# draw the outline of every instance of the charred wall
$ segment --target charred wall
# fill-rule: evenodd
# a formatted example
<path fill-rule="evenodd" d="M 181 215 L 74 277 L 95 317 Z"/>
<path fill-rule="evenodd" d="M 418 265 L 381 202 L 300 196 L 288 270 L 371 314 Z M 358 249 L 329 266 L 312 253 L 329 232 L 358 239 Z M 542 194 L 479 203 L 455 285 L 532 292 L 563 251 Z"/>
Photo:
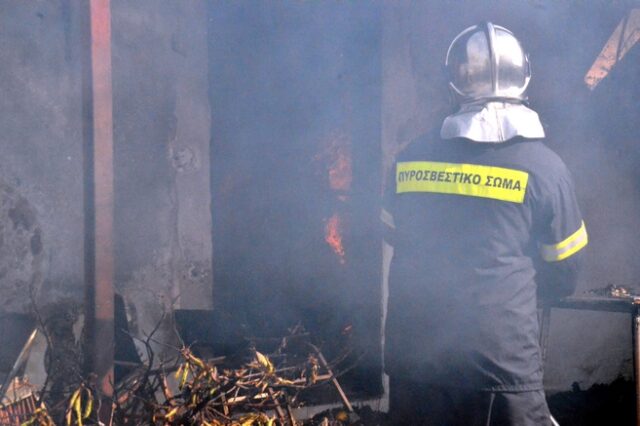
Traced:
<path fill-rule="evenodd" d="M 113 94 L 114 98 L 116 288 L 138 305 L 138 313 L 155 318 L 160 305 L 205 308 L 211 305 L 211 260 L 209 166 L 210 112 L 207 91 L 207 22 L 205 1 L 141 2 L 112 1 Z M 83 300 L 83 154 L 81 72 L 82 14 L 85 2 L 53 1 L 49 2 L 7 2 L 0 5 L 0 54 L 2 59 L 0 109 L 0 189 L 2 196 L 0 207 L 0 287 L 8 290 L 2 310 L 25 311 L 28 281 L 44 282 L 40 301 L 44 304 L 65 296 Z"/>
<path fill-rule="evenodd" d="M 637 280 L 640 268 L 633 256 L 640 248 L 636 233 L 640 203 L 637 168 L 640 134 L 638 125 L 640 74 L 638 69 L 640 48 L 632 48 L 607 77 L 592 92 L 585 84 L 584 77 L 612 33 L 632 7 L 632 2 L 555 2 L 551 1 L 429 2 L 406 2 L 385 3 L 383 14 L 383 77 L 382 138 L 385 163 L 389 164 L 393 155 L 418 135 L 441 123 L 450 110 L 445 78 L 442 68 L 448 44 L 462 29 L 485 20 L 507 27 L 517 35 L 530 53 L 533 73 L 529 94 L 532 107 L 539 112 L 548 136 L 548 145 L 564 159 L 573 174 L 590 237 L 585 268 L 577 291 L 577 295 L 589 295 L 590 291 L 614 284 L 638 291 Z M 631 374 L 631 346 L 629 317 L 623 314 L 554 310 L 552 314 L 546 373 L 547 387 L 567 389 L 574 380 L 584 387 L 597 382 L 611 382 L 618 374 Z"/>
<path fill-rule="evenodd" d="M 73 293 L 82 296 L 83 233 L 82 218 L 82 150 L 80 86 L 77 46 L 73 35 L 77 29 L 69 1 L 45 2 L 5 2 L 0 7 L 0 55 L 3 64 L 0 70 L 0 284 L 3 296 L 0 312 L 13 311 L 30 311 L 28 289 L 30 282 L 42 287 L 42 301 Z"/>

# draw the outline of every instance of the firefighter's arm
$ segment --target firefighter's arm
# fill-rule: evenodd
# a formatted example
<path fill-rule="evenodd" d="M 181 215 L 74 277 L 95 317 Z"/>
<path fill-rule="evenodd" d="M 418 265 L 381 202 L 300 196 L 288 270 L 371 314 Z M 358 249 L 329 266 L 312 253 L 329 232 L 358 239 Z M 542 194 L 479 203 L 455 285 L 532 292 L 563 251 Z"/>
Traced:
<path fill-rule="evenodd" d="M 539 287 L 539 296 L 544 300 L 551 300 L 570 296 L 575 290 L 578 283 L 578 275 L 583 257 L 583 248 L 587 246 L 588 240 L 587 230 L 581 215 L 573 185 L 571 176 L 567 173 L 558 180 L 556 189 L 550 194 L 545 224 L 539 243 L 539 257 L 536 280 Z"/>

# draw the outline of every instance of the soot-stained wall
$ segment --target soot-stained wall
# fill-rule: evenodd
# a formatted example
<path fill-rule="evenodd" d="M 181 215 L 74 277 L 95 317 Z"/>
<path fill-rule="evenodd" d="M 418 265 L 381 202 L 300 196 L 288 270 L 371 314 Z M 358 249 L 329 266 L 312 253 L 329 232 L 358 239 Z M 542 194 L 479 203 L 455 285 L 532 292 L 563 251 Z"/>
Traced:
<path fill-rule="evenodd" d="M 78 52 L 73 35 L 77 30 L 69 2 L 63 1 L 44 2 L 4 2 L 0 7 L 0 118 L 0 286 L 2 294 L 0 314 L 8 311 L 30 312 L 29 289 L 30 283 L 41 288 L 41 302 L 72 294 L 82 297 L 83 236 L 82 189 L 82 132 Z"/>
<path fill-rule="evenodd" d="M 590 236 L 590 243 L 586 251 L 586 264 L 576 295 L 589 295 L 591 291 L 613 284 L 639 291 L 636 282 L 640 266 L 632 257 L 640 248 L 637 232 L 640 201 L 637 166 L 640 150 L 639 105 L 640 71 L 638 66 L 640 49 L 636 46 L 593 91 L 589 90 L 582 79 L 617 26 L 630 9 L 625 2 L 555 2 L 551 1 L 425 2 L 404 2 L 385 3 L 383 14 L 383 74 L 382 139 L 386 166 L 390 164 L 393 155 L 416 136 L 441 123 L 450 109 L 443 66 L 448 44 L 459 32 L 471 25 L 487 20 L 512 30 L 530 53 L 533 75 L 529 91 L 530 104 L 540 114 L 548 136 L 548 145 L 562 157 L 574 175 L 580 203 Z M 585 387 L 597 382 L 610 382 L 619 374 L 631 374 L 631 346 L 629 317 L 624 314 L 553 310 L 546 366 L 546 385 L 551 389 L 567 389 L 574 381 Z"/>
<path fill-rule="evenodd" d="M 208 96 L 207 22 L 205 1 L 164 2 L 112 0 L 112 37 L 115 169 L 115 231 L 116 289 L 134 304 L 145 329 L 158 318 L 162 305 L 189 308 L 211 307 L 211 243 L 209 173 L 210 111 Z M 0 287 L 4 293 L 0 311 L 29 311 L 28 289 L 30 280 L 42 287 L 40 301 L 44 304 L 68 297 L 83 301 L 84 224 L 83 199 L 83 156 L 81 72 L 83 58 L 81 50 L 86 2 L 54 1 L 46 2 L 10 2 L 0 5 L 0 55 L 3 65 L 0 70 Z"/>

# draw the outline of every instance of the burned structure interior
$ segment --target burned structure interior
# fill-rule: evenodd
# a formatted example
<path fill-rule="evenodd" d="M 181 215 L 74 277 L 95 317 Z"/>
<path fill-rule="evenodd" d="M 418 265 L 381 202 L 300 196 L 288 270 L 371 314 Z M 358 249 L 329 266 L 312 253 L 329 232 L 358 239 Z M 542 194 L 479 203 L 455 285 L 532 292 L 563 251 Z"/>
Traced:
<path fill-rule="evenodd" d="M 640 264 L 633 257 L 639 251 L 640 167 L 640 4 L 633 1 L 558 2 L 542 0 L 356 2 L 245 1 L 57 0 L 46 2 L 16 2 L 0 5 L 0 261 L 0 383 L 3 395 L 0 424 L 92 424 L 112 414 L 113 424 L 234 424 L 301 424 L 319 407 L 339 407 L 340 413 L 324 417 L 337 424 L 383 424 L 388 394 L 383 366 L 384 323 L 390 251 L 384 243 L 379 218 L 383 191 L 393 158 L 418 136 L 441 124 L 451 107 L 443 65 L 448 43 L 462 29 L 487 19 L 515 31 L 529 53 L 533 69 L 528 102 L 540 115 L 550 145 L 571 170 L 591 240 L 575 297 L 547 309 L 544 316 L 545 385 L 553 415 L 564 425 L 619 419 L 610 424 L 634 424 L 640 387 L 634 388 L 638 330 L 629 331 L 638 314 Z M 354 413 L 364 405 L 381 414 L 368 423 Z M 212 388 L 223 395 L 209 413 L 194 409 L 210 403 Z M 118 402 L 103 414 L 105 395 Z M 607 385 L 626 398 L 607 398 Z M 83 404 L 79 413 L 69 400 L 74 397 Z M 608 404 L 584 404 L 589 397 Z M 189 402 L 185 388 L 200 400 Z M 598 405 L 602 411 L 584 415 Z"/>
<path fill-rule="evenodd" d="M 212 117 L 220 123 L 211 147 L 212 187 L 212 206 L 221 206 L 217 214 L 213 213 L 213 250 L 220 267 L 213 270 L 217 294 L 214 298 L 215 309 L 227 309 L 259 335 L 279 334 L 301 321 L 309 331 L 322 336 L 327 345 L 347 327 L 352 328 L 356 339 L 367 354 L 354 372 L 353 388 L 367 395 L 381 392 L 380 346 L 381 262 L 378 216 L 381 175 L 380 125 L 380 39 L 379 10 L 360 9 L 354 5 L 316 4 L 311 14 L 305 5 L 277 5 L 266 3 L 256 7 L 230 6 L 225 14 L 213 14 L 210 58 L 217 57 L 210 69 Z M 247 63 L 246 50 L 251 50 L 253 59 Z"/>

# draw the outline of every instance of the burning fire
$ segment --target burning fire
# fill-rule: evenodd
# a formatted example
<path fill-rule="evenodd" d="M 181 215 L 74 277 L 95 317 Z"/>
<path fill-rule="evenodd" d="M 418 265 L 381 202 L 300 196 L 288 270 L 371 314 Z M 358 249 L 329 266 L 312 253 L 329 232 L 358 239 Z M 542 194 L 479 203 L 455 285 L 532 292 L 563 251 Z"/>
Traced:
<path fill-rule="evenodd" d="M 339 215 L 336 212 L 327 222 L 325 228 L 325 240 L 339 257 L 340 264 L 345 264 L 345 251 L 342 242 L 342 236 L 340 232 L 340 227 L 341 223 Z"/>
<path fill-rule="evenodd" d="M 351 140 L 349 134 L 342 131 L 337 131 L 329 135 L 322 143 L 325 147 L 319 154 L 315 156 L 314 160 L 324 162 L 322 170 L 323 174 L 328 172 L 328 182 L 330 187 L 336 194 L 337 199 L 343 202 L 347 201 L 353 178 L 351 155 Z M 342 230 L 343 224 L 338 213 L 334 213 L 332 217 L 326 220 L 325 227 L 325 240 L 336 254 L 339 258 L 340 264 L 345 264 L 345 252 L 342 241 Z"/>

